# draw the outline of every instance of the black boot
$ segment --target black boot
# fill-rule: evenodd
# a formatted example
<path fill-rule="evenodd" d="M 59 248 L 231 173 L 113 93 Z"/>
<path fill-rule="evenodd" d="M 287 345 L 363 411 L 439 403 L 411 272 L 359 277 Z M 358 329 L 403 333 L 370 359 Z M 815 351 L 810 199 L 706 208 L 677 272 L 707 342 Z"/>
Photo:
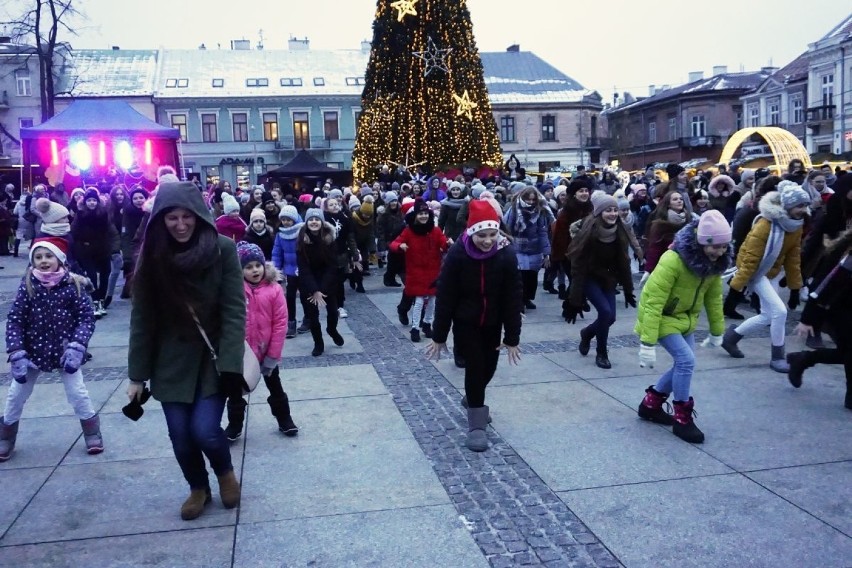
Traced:
<path fill-rule="evenodd" d="M 723 306 L 723 315 L 729 319 L 740 320 L 745 319 L 744 316 L 737 312 L 736 308 L 739 302 L 740 294 L 729 292 L 728 296 L 725 299 Z"/>
<path fill-rule="evenodd" d="M 735 331 L 736 326 L 731 325 L 726 331 L 723 337 L 722 347 L 731 357 L 738 358 L 744 358 L 745 356 L 743 352 L 737 347 L 738 342 L 744 337 Z"/>
<path fill-rule="evenodd" d="M 278 425 L 279 431 L 289 437 L 297 436 L 298 432 L 298 428 L 294 423 L 291 416 L 288 396 L 284 392 L 283 397 L 268 397 L 267 401 L 270 407 L 272 415 L 276 418 Z"/>
<path fill-rule="evenodd" d="M 432 327 L 430 323 L 423 323 L 421 327 L 423 334 L 427 339 L 431 339 L 432 337 Z"/>
<path fill-rule="evenodd" d="M 564 284 L 560 284 L 557 289 L 558 297 L 560 300 L 564 300 L 567 298 L 566 293 L 566 287 Z"/>
<path fill-rule="evenodd" d="M 322 355 L 324 351 L 324 342 L 321 329 L 319 325 L 311 325 L 310 331 L 314 342 L 314 347 L 311 354 L 315 357 Z"/>
<path fill-rule="evenodd" d="M 306 316 L 304 316 L 301 325 L 297 328 L 297 332 L 300 333 L 305 333 L 309 332 L 311 327 L 311 323 L 310 319 Z"/>
<path fill-rule="evenodd" d="M 787 373 L 790 384 L 796 388 L 800 388 L 802 383 L 803 374 L 806 369 L 814 366 L 813 356 L 812 352 L 803 351 L 788 354 L 786 358 L 789 368 Z"/>
<path fill-rule="evenodd" d="M 598 349 L 596 356 L 596 364 L 599 368 L 606 369 L 611 369 L 611 364 L 608 358 L 608 351 L 605 349 Z"/>
<path fill-rule="evenodd" d="M 554 284 L 551 280 L 551 282 L 544 282 L 543 285 L 543 290 L 544 290 L 551 294 L 557 294 L 557 291 L 554 286 Z"/>
<path fill-rule="evenodd" d="M 227 405 L 228 424 L 225 430 L 226 437 L 230 442 L 234 442 L 241 437 L 244 424 L 245 412 L 247 404 L 245 400 L 241 397 L 229 397 Z"/>
<path fill-rule="evenodd" d="M 19 258 L 19 251 L 21 240 L 16 238 L 14 241 L 14 245 L 13 256 L 17 258 L 18 256 Z"/>
<path fill-rule="evenodd" d="M 333 341 L 336 346 L 344 346 L 344 339 L 337 329 L 328 328 L 326 331 Z"/>
<path fill-rule="evenodd" d="M 385 272 L 383 279 L 383 285 L 386 287 L 401 287 L 402 285 L 396 281 L 395 275 L 389 272 Z"/>

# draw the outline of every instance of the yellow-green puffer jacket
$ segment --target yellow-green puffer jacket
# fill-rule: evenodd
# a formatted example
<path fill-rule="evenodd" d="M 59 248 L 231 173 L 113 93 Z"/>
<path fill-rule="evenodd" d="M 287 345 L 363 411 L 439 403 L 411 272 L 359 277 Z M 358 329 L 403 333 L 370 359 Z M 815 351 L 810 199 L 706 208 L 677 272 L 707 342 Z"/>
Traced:
<path fill-rule="evenodd" d="M 677 232 L 671 249 L 664 253 L 643 288 L 637 312 L 637 322 L 634 329 L 643 344 L 655 345 L 661 337 L 673 334 L 687 335 L 695 330 L 702 306 L 706 309 L 711 335 L 723 335 L 724 324 L 721 275 L 732 263 L 731 249 L 713 264 L 695 239 L 697 220 Z"/>

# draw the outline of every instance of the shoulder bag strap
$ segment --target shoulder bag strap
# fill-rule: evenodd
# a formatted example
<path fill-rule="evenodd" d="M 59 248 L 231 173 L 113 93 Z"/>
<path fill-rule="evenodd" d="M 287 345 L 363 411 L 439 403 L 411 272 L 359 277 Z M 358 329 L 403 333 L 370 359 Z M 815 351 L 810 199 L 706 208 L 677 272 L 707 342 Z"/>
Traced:
<path fill-rule="evenodd" d="M 192 306 L 186 305 L 201 335 L 211 354 L 214 363 L 217 361 L 218 357 L 214 348 L 208 336 L 204 330 Z"/>

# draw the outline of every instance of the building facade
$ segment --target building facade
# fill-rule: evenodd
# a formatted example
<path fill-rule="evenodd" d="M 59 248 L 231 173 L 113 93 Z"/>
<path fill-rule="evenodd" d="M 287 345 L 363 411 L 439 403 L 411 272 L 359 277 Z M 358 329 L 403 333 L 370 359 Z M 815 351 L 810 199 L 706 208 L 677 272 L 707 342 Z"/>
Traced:
<path fill-rule="evenodd" d="M 713 76 L 705 80 L 701 72 L 692 74 L 688 83 L 674 87 L 659 90 L 652 87 L 647 98 L 609 109 L 606 114 L 612 147 L 612 157 L 618 160 L 622 168 L 633 170 L 643 169 L 649 163 L 717 162 L 729 137 L 745 125 L 741 97 L 761 84 L 776 69 L 766 69 L 756 72 L 728 73 L 726 67 L 714 67 Z"/>
<path fill-rule="evenodd" d="M 9 37 L 0 37 L 0 165 L 4 177 L 14 177 L 12 170 L 15 166 L 20 167 L 21 160 L 20 129 L 41 123 L 41 108 L 39 66 L 34 47 L 12 44 Z"/>

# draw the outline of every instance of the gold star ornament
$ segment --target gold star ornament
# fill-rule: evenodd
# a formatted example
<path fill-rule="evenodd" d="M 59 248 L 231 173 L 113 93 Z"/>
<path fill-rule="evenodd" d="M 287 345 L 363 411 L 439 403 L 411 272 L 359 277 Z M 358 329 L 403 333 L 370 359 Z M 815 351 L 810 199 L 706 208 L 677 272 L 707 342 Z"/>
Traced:
<path fill-rule="evenodd" d="M 454 93 L 452 94 L 453 98 L 457 104 L 457 116 L 465 114 L 469 120 L 472 120 L 472 110 L 479 105 L 471 100 L 466 89 L 460 97 Z"/>
<path fill-rule="evenodd" d="M 414 7 L 418 0 L 398 0 L 391 3 L 391 7 L 398 11 L 397 18 L 398 22 L 402 21 L 406 15 L 416 16 L 417 13 Z"/>

